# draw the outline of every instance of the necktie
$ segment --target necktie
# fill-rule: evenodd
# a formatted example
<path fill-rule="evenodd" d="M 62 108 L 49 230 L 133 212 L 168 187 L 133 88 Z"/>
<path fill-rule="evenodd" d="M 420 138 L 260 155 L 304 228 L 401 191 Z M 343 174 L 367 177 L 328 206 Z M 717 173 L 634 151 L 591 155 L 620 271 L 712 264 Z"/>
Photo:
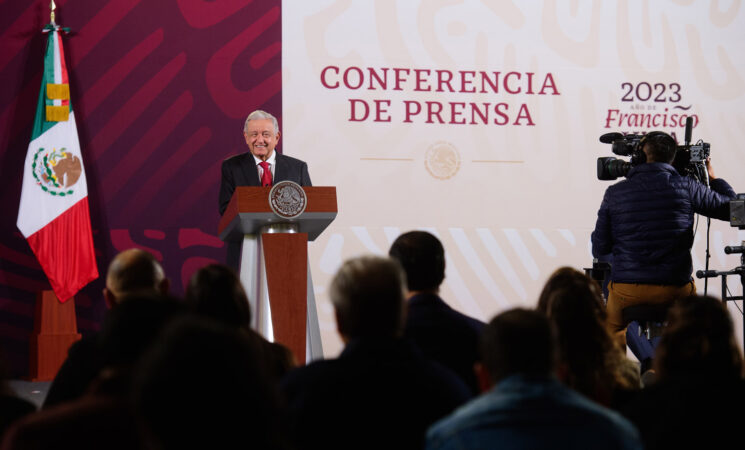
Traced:
<path fill-rule="evenodd" d="M 258 164 L 262 168 L 261 185 L 265 187 L 272 185 L 272 176 L 268 162 L 263 161 Z"/>

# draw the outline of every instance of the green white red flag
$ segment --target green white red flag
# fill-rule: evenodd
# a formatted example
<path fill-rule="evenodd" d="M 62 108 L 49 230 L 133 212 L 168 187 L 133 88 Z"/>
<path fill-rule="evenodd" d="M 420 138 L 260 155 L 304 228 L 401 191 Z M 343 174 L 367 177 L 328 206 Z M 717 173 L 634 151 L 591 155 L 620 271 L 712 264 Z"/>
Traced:
<path fill-rule="evenodd" d="M 41 88 L 30 142 L 23 169 L 23 181 L 17 226 L 26 239 L 48 278 L 53 290 L 60 301 L 64 302 L 71 298 L 84 286 L 98 277 L 91 228 L 86 179 L 76 126 L 75 117 L 70 100 L 68 77 L 61 37 L 58 26 L 52 24 L 45 27 L 48 37 Z"/>

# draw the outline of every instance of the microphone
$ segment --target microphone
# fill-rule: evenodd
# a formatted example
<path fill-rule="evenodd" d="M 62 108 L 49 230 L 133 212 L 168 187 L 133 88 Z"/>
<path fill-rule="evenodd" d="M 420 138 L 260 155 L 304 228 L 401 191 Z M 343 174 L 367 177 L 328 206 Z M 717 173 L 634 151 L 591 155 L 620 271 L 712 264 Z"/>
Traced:
<path fill-rule="evenodd" d="M 621 139 L 625 136 L 623 134 L 616 132 L 610 132 L 612 133 L 608 133 L 601 135 L 599 139 L 601 143 L 610 144 L 617 140 Z"/>
<path fill-rule="evenodd" d="M 685 133 L 685 144 L 687 148 L 690 145 L 691 139 L 693 120 L 694 119 L 690 116 L 686 118 Z"/>
<path fill-rule="evenodd" d="M 726 246 L 723 251 L 727 254 L 745 253 L 745 246 L 740 245 L 742 246 Z"/>
<path fill-rule="evenodd" d="M 710 270 L 702 271 L 704 270 L 700 270 L 696 271 L 696 277 L 699 278 L 707 278 L 719 276 L 716 270 Z"/>

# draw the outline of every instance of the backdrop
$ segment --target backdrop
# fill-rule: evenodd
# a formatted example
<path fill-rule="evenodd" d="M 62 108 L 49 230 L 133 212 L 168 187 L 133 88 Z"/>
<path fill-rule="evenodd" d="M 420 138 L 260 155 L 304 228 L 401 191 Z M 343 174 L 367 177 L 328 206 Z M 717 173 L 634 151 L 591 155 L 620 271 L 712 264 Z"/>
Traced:
<path fill-rule="evenodd" d="M 206 263 L 225 260 L 223 244 L 216 236 L 218 216 L 217 201 L 221 160 L 246 149 L 242 136 L 243 121 L 250 110 L 262 108 L 281 116 L 281 2 L 224 0 L 218 1 L 58 0 L 57 22 L 73 31 L 65 38 L 72 102 L 76 112 L 90 198 L 92 223 L 100 273 L 104 274 L 113 254 L 129 247 L 141 247 L 153 252 L 164 267 L 178 295 L 191 273 Z M 35 291 L 49 286 L 31 251 L 15 227 L 20 192 L 21 174 L 39 91 L 45 38 L 40 29 L 49 21 L 49 1 L 7 0 L 0 2 L 0 152 L 0 224 L 0 342 L 16 376 L 27 374 L 28 339 L 31 334 Z M 105 308 L 101 295 L 104 280 L 98 279 L 76 297 L 79 329 L 85 333 L 99 328 Z"/>
<path fill-rule="evenodd" d="M 610 145 L 598 143 L 599 135 L 609 132 L 645 132 L 659 129 L 676 135 L 682 144 L 686 117 L 694 117 L 693 139 L 709 142 L 716 173 L 731 182 L 737 191 L 744 191 L 745 85 L 745 9 L 740 1 L 489 1 L 364 2 L 332 1 L 285 1 L 283 7 L 283 102 L 285 150 L 309 162 L 314 183 L 338 186 L 340 216 L 310 249 L 325 348 L 333 353 L 340 347 L 325 289 L 341 261 L 359 253 L 385 253 L 399 232 L 425 227 L 441 237 L 448 255 L 443 297 L 460 310 L 485 320 L 510 306 L 533 306 L 544 281 L 558 266 L 590 267 L 592 263 L 589 238 L 607 182 L 596 179 L 596 157 L 612 155 Z M 740 264 L 738 255 L 725 256 L 723 245 L 738 244 L 745 236 L 721 221 L 711 228 L 711 268 L 726 270 Z M 699 222 L 693 252 L 695 269 L 704 268 L 706 220 Z M 710 283 L 709 292 L 719 296 L 720 281 Z M 743 318 L 738 311 L 733 316 L 739 328 Z M 739 293 L 739 279 L 730 280 Z"/>
<path fill-rule="evenodd" d="M 606 183 L 595 179 L 596 157 L 611 155 L 610 146 L 597 142 L 603 132 L 673 132 L 682 142 L 684 117 L 694 117 L 693 139 L 709 142 L 716 171 L 740 192 L 745 128 L 745 9 L 740 1 L 509 1 L 445 0 L 395 2 L 228 0 L 117 1 L 59 0 L 58 22 L 73 29 L 65 40 L 80 138 L 88 179 L 95 241 L 101 274 L 117 251 L 134 246 L 150 249 L 163 264 L 178 293 L 195 268 L 224 258 L 224 246 L 215 236 L 220 161 L 246 149 L 240 132 L 245 114 L 260 107 L 278 115 L 282 129 L 281 149 L 308 162 L 314 184 L 338 186 L 340 215 L 331 227 L 309 248 L 325 351 L 331 357 L 340 349 L 325 288 L 342 260 L 363 253 L 384 253 L 400 231 L 425 228 L 441 237 L 449 257 L 442 295 L 457 309 L 485 320 L 508 306 L 532 306 L 545 278 L 559 265 L 590 266 L 589 237 Z M 23 163 L 39 88 L 44 39 L 39 30 L 49 20 L 47 0 L 4 0 L 0 2 L 0 284 L 0 341 L 16 375 L 25 374 L 35 292 L 48 285 L 27 245 L 15 228 Z M 87 287 L 76 299 L 80 331 L 97 330 L 104 311 L 101 279 Z M 711 234 L 711 269 L 729 269 L 740 263 L 736 256 L 725 256 L 722 249 L 745 238 L 726 223 L 714 223 Z M 698 224 L 693 254 L 696 268 L 704 268 L 705 223 Z M 719 281 L 713 281 L 708 292 L 719 294 Z M 733 313 L 740 337 L 742 317 Z"/>

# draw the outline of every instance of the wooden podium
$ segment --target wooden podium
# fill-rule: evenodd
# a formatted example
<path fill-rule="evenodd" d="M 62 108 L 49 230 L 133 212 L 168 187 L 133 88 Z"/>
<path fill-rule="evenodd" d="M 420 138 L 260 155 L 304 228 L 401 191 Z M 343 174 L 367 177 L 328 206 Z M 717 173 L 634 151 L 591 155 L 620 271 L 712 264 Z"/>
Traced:
<path fill-rule="evenodd" d="M 306 197 L 305 210 L 294 218 L 287 218 L 276 213 L 270 204 L 271 187 L 237 187 L 219 223 L 219 236 L 224 241 L 242 241 L 240 277 L 249 297 L 252 314 L 252 327 L 268 339 L 286 345 L 293 353 L 298 364 L 323 356 L 311 275 L 308 264 L 307 243 L 316 239 L 337 216 L 336 187 L 302 187 Z"/>

